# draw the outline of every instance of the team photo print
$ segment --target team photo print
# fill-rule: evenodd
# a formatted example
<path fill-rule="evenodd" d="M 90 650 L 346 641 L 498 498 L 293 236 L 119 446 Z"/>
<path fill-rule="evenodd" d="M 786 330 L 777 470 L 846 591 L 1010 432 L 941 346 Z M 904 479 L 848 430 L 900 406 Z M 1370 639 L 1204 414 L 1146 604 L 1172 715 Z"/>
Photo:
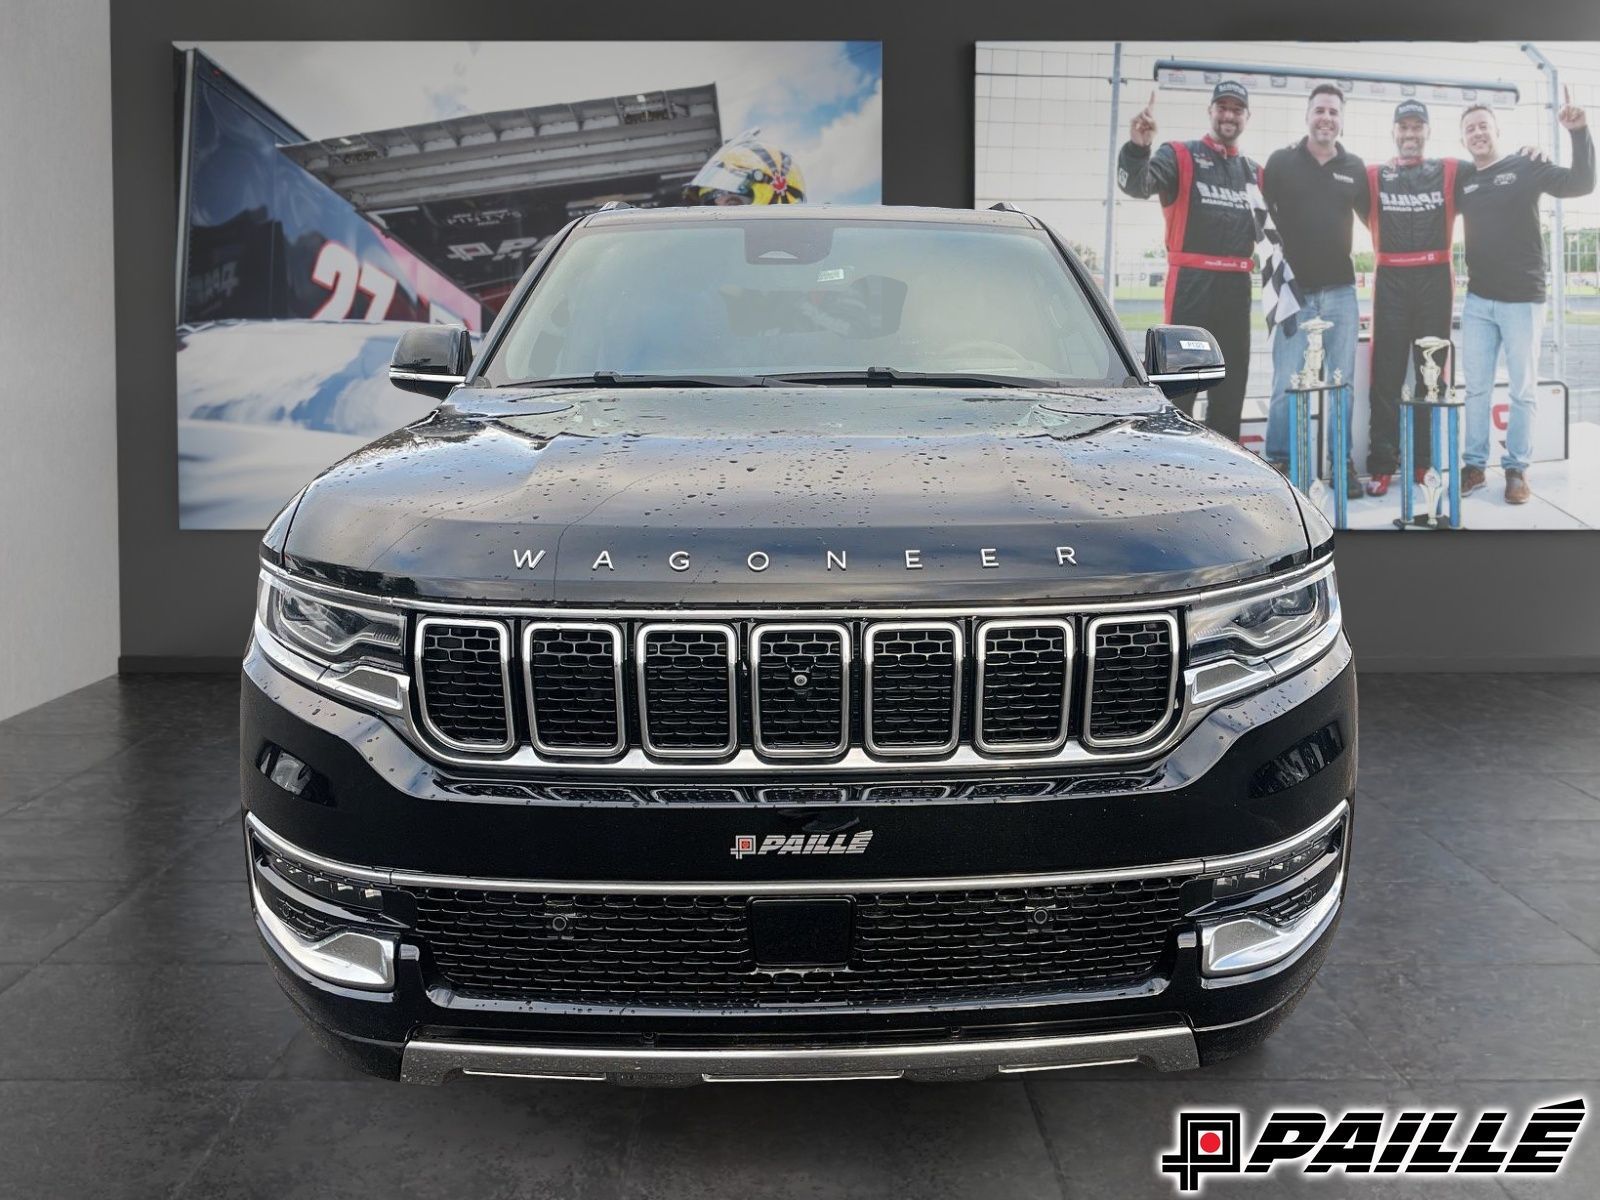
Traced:
<path fill-rule="evenodd" d="M 1277 466 L 1340 530 L 1600 529 L 1600 211 L 1590 117 L 1600 99 L 1600 43 L 1244 42 L 980 42 L 976 55 L 976 206 L 1011 202 L 1052 225 L 1101 285 L 1135 350 L 1156 324 L 1203 328 L 1223 353 L 1225 378 L 1179 406 Z"/>

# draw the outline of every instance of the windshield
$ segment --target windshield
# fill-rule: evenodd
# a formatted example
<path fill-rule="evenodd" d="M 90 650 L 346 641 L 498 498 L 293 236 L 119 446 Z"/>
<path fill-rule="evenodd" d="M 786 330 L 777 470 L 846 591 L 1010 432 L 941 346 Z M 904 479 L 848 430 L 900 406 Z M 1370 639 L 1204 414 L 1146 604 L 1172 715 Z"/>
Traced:
<path fill-rule="evenodd" d="M 599 375 L 691 377 L 708 381 L 791 376 L 808 383 L 849 382 L 856 378 L 980 376 L 1020 384 L 1122 386 L 1129 372 L 1066 264 L 1042 231 L 1016 228 L 808 217 L 678 222 L 666 220 L 579 229 L 569 238 L 514 320 L 484 374 L 493 385 L 582 379 Z"/>

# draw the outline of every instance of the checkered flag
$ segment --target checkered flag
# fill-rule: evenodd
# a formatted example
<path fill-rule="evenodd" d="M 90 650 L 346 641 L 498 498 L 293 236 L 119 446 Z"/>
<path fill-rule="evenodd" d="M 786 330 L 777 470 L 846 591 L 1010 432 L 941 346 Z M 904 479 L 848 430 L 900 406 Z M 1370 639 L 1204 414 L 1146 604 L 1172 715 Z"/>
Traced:
<path fill-rule="evenodd" d="M 1261 264 L 1262 303 L 1269 335 L 1277 325 L 1283 324 L 1286 336 L 1294 336 L 1301 303 L 1300 291 L 1284 254 L 1282 241 L 1257 183 L 1252 180 L 1247 186 L 1247 194 L 1255 218 Z"/>

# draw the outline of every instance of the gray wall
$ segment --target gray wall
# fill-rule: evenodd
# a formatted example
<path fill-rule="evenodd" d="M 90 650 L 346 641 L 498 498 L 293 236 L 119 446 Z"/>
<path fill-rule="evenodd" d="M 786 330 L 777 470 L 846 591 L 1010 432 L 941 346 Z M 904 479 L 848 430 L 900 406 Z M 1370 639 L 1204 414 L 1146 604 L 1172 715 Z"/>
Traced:
<path fill-rule="evenodd" d="M 1378 0 L 1350 0 L 1330 9 L 1259 0 L 1219 7 L 1185 0 L 1150 0 L 1136 8 L 945 0 L 804 0 L 788 5 L 698 6 L 617 0 L 559 6 L 357 0 L 281 0 L 271 5 L 170 0 L 116 6 L 112 21 L 116 196 L 118 405 L 122 579 L 122 652 L 125 669 L 222 664 L 240 652 L 251 606 L 256 538 L 252 534 L 178 531 L 175 463 L 174 372 L 170 301 L 175 238 L 172 81 L 168 44 L 175 39 L 606 39 L 769 39 L 868 38 L 885 42 L 885 201 L 962 206 L 972 203 L 972 44 L 980 39 L 1170 37 L 1429 38 L 1600 39 L 1600 13 L 1589 0 L 1453 5 L 1396 5 Z M 1600 533 L 1471 533 L 1433 536 L 1345 535 L 1338 559 L 1347 618 L 1364 669 L 1600 670 Z"/>
<path fill-rule="evenodd" d="M 115 672 L 118 652 L 116 375 L 113 321 L 109 0 L 5 0 L 0 45 L 0 361 L 6 365 L 0 405 L 0 719 Z"/>

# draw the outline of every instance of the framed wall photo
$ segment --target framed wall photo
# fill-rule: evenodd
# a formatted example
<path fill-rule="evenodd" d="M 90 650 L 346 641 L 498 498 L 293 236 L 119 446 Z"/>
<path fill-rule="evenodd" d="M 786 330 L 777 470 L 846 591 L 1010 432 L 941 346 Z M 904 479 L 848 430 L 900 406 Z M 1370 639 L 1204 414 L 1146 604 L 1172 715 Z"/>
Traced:
<path fill-rule="evenodd" d="M 1153 324 L 1200 325 L 1217 337 L 1229 365 L 1226 381 L 1190 403 L 1194 417 L 1275 462 L 1341 529 L 1600 529 L 1600 207 L 1590 115 L 1600 104 L 1600 43 L 1170 42 L 979 42 L 975 86 L 976 203 L 1011 202 L 1048 223 L 1097 278 L 1136 350 Z"/>
<path fill-rule="evenodd" d="M 390 386 L 386 370 L 396 339 L 419 324 L 463 325 L 475 339 L 486 331 L 526 268 L 564 225 L 613 201 L 646 208 L 687 203 L 880 203 L 882 192 L 882 74 L 879 42 L 627 42 L 224 42 L 175 44 L 179 205 L 175 296 L 180 529 L 260 529 L 313 476 L 375 438 L 429 412 L 433 403 Z"/>

